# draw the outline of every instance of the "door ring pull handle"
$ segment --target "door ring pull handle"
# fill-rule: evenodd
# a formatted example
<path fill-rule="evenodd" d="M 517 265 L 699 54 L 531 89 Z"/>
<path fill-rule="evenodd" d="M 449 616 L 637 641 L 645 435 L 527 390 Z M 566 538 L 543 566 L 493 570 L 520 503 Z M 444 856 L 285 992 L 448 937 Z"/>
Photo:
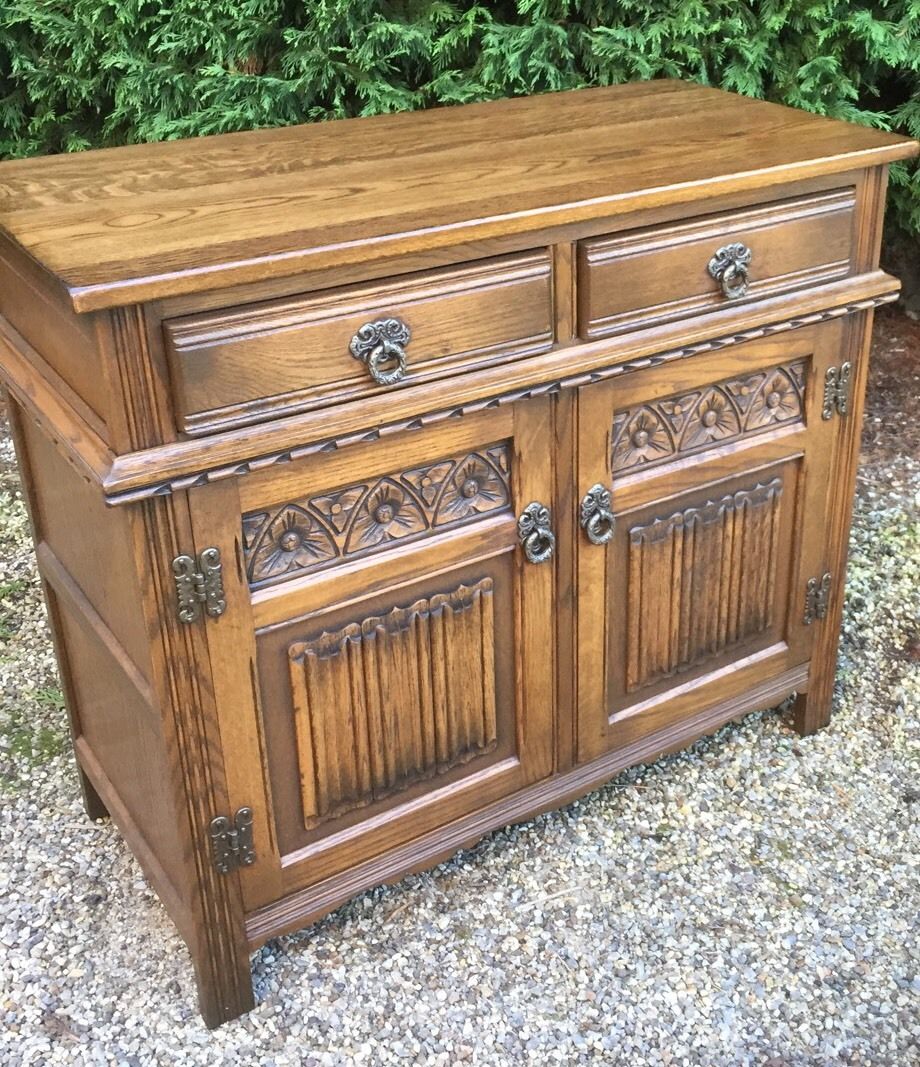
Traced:
<path fill-rule="evenodd" d="M 615 527 L 615 518 L 611 510 L 611 495 L 609 490 L 599 482 L 590 488 L 581 501 L 580 510 L 580 523 L 591 543 L 597 545 L 603 545 L 609 542 L 613 536 Z"/>
<path fill-rule="evenodd" d="M 523 547 L 526 558 L 531 563 L 541 563 L 550 559 L 553 554 L 555 546 L 555 537 L 551 528 L 551 510 L 540 502 L 533 502 L 524 509 L 518 520 L 518 535 Z"/>

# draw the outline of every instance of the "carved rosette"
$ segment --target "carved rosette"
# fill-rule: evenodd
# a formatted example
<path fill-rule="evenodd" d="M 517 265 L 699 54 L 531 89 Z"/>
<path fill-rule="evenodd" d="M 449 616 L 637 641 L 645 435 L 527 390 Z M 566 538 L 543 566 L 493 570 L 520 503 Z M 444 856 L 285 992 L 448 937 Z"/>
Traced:
<path fill-rule="evenodd" d="M 616 469 L 637 464 L 651 463 L 671 454 L 673 450 L 673 440 L 659 412 L 650 407 L 644 407 L 632 412 L 626 412 L 618 415 L 614 422 L 615 439 L 613 449 L 613 467 Z"/>
<path fill-rule="evenodd" d="M 389 544 L 415 539 L 436 530 L 475 521 L 478 517 L 510 507 L 510 449 L 500 442 L 477 452 L 464 453 L 421 467 L 415 467 L 283 504 L 272 511 L 249 512 L 242 519 L 245 563 L 250 584 L 255 587 L 315 570 L 344 558 L 385 549 Z"/>
<path fill-rule="evenodd" d="M 334 541 L 330 535 L 310 512 L 291 503 L 278 511 L 264 524 L 264 529 L 252 553 L 252 567 L 266 578 L 272 578 L 296 570 L 307 569 L 319 563 L 335 558 L 336 552 Z M 247 516 L 244 520 L 244 536 L 247 529 L 247 519 L 251 528 L 251 520 Z"/>
<path fill-rule="evenodd" d="M 803 416 L 805 362 L 799 362 L 719 382 L 709 387 L 668 397 L 654 403 L 616 413 L 613 425 L 612 465 L 614 471 L 655 464 L 719 444 L 728 443 L 779 425 L 801 421 Z"/>
<path fill-rule="evenodd" d="M 723 389 L 711 388 L 705 393 L 689 414 L 681 440 L 681 444 L 684 449 L 690 449 L 715 443 L 738 436 L 742 431 L 739 416 L 728 395 Z"/>
<path fill-rule="evenodd" d="M 795 420 L 801 417 L 804 387 L 803 368 L 801 364 L 789 368 L 787 372 L 778 371 L 769 376 L 763 388 L 757 390 L 747 418 L 747 426 L 752 429 L 769 426 Z"/>
<path fill-rule="evenodd" d="M 435 524 L 439 525 L 465 519 L 473 515 L 495 510 L 508 500 L 508 488 L 503 474 L 485 458 L 476 454 L 471 454 L 454 468 L 447 481 L 435 514 Z"/>
<path fill-rule="evenodd" d="M 378 482 L 365 496 L 355 514 L 345 548 L 347 555 L 417 534 L 428 527 L 422 509 L 408 491 L 387 477 Z"/>

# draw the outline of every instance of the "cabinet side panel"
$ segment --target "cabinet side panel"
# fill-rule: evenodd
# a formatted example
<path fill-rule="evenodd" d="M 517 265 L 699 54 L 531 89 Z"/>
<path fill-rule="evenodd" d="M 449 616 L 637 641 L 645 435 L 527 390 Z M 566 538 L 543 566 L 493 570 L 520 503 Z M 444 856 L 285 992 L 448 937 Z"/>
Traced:
<path fill-rule="evenodd" d="M 150 684 L 151 668 L 127 511 L 104 507 L 100 491 L 81 478 L 62 458 L 37 425 L 10 398 L 10 414 L 33 530 L 78 763 L 129 843 L 183 934 L 188 930 L 184 860 L 172 837 L 177 820 L 171 773 L 159 703 Z"/>
<path fill-rule="evenodd" d="M 19 456 L 24 478 L 28 478 L 37 540 L 48 545 L 83 594 L 118 640 L 142 675 L 150 678 L 148 641 L 144 626 L 127 514 L 120 509 L 107 507 L 98 488 L 88 483 L 69 465 L 38 426 L 23 413 L 19 420 L 22 446 L 25 456 Z"/>
<path fill-rule="evenodd" d="M 172 896 L 183 900 L 184 872 L 175 845 L 175 809 L 166 771 L 169 764 L 157 710 L 96 628 L 49 583 L 49 600 L 56 625 L 61 659 L 66 659 L 67 687 L 77 757 L 171 913 Z M 172 915 L 182 929 L 184 916 Z"/>
<path fill-rule="evenodd" d="M 94 333 L 95 315 L 77 315 L 50 284 L 39 268 L 14 248 L 6 238 L 0 236 L 0 312 L 40 355 L 50 368 L 62 381 L 65 388 L 61 390 L 77 411 L 105 440 L 109 439 L 106 429 L 108 409 L 106 381 Z"/>

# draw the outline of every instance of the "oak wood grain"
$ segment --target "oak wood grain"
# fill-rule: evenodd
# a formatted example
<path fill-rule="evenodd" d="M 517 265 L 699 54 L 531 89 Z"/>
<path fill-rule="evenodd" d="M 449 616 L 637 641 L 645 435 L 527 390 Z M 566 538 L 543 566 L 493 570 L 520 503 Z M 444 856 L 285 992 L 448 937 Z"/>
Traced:
<path fill-rule="evenodd" d="M 68 287 L 75 307 L 91 309 L 295 272 L 309 265 L 333 265 L 430 246 L 435 229 L 442 244 L 579 220 L 600 210 L 625 210 L 682 199 L 700 200 L 719 190 L 770 185 L 780 173 L 800 177 L 889 162 L 915 153 L 911 140 L 676 81 L 659 81 L 430 111 L 149 146 L 135 146 L 39 161 L 13 161 L 0 166 L 0 227 Z"/>
<path fill-rule="evenodd" d="M 483 239 L 475 238 L 446 246 L 431 245 L 411 253 L 361 259 L 349 264 L 301 269 L 297 273 L 236 284 L 210 290 L 154 299 L 144 305 L 163 319 L 312 292 L 338 288 L 344 285 L 397 278 L 407 274 L 476 262 L 496 255 L 509 255 L 569 243 L 575 252 L 575 243 L 624 230 L 676 222 L 698 213 L 719 213 L 758 207 L 766 201 L 789 200 L 851 187 L 860 203 L 871 176 L 886 168 L 856 168 L 812 177 L 779 179 L 767 189 L 745 188 L 735 191 L 720 190 L 714 198 L 701 205 L 679 201 L 629 211 L 607 213 L 602 210 L 579 221 L 555 225 L 551 223 L 518 233 L 510 232 Z M 855 248 L 858 238 L 860 208 L 853 220 L 853 243 Z M 860 269 L 869 269 L 863 260 Z"/>

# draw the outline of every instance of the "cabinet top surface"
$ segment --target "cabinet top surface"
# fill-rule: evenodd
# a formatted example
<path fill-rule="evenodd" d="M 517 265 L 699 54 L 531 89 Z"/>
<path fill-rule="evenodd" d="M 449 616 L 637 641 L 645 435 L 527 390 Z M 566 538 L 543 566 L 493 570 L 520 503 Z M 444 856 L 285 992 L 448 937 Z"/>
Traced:
<path fill-rule="evenodd" d="M 103 308 L 476 241 L 727 192 L 888 162 L 915 154 L 918 146 L 910 139 L 679 81 L 659 81 L 399 114 L 0 163 L 0 227 L 65 286 L 77 311 Z"/>

